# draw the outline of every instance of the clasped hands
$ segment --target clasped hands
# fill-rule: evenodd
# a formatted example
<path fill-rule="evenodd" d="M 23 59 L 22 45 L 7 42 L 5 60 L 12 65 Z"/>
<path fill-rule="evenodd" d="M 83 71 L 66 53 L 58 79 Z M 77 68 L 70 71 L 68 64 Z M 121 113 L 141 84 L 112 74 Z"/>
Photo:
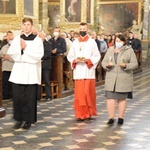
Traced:
<path fill-rule="evenodd" d="M 89 60 L 84 58 L 84 57 L 79 57 L 73 61 L 76 63 L 85 63 Z"/>
<path fill-rule="evenodd" d="M 9 60 L 9 55 L 8 54 L 4 54 L 3 57 L 4 60 Z"/>
<path fill-rule="evenodd" d="M 110 68 L 114 66 L 112 62 L 108 62 L 106 65 L 107 68 Z M 126 63 L 120 63 L 119 66 L 123 68 L 126 68 Z"/>
<path fill-rule="evenodd" d="M 20 41 L 21 50 L 24 50 L 26 48 L 26 44 L 25 40 L 21 38 Z"/>
<path fill-rule="evenodd" d="M 123 68 L 126 68 L 126 63 L 120 63 L 119 66 Z"/>
<path fill-rule="evenodd" d="M 57 52 L 57 48 L 56 48 L 52 50 L 51 53 L 55 54 Z"/>

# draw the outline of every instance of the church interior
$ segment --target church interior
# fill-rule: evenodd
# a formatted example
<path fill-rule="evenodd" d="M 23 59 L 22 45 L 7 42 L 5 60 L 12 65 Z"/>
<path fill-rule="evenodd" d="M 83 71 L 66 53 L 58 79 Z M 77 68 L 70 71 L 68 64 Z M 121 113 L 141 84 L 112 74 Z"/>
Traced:
<path fill-rule="evenodd" d="M 127 99 L 127 106 L 125 116 L 125 122 L 122 126 L 118 126 L 115 118 L 113 126 L 108 126 L 107 123 L 108 117 L 106 105 L 105 90 L 105 80 L 101 75 L 96 78 L 96 96 L 97 116 L 92 118 L 91 120 L 79 122 L 75 120 L 73 107 L 74 93 L 74 84 L 73 75 L 71 67 L 67 68 L 62 60 L 64 60 L 63 56 L 52 57 L 51 66 L 51 75 L 50 79 L 51 97 L 50 101 L 45 101 L 45 85 L 42 81 L 40 89 L 41 94 L 37 104 L 37 121 L 29 130 L 19 129 L 13 129 L 14 122 L 13 117 L 13 99 L 8 99 L 4 100 L 2 93 L 2 60 L 0 63 L 0 150 L 149 150 L 150 144 L 149 142 L 150 138 L 150 121 L 149 117 L 150 111 L 150 105 L 149 101 L 150 97 L 149 91 L 150 87 L 150 25 L 150 0 L 0 0 L 0 41 L 2 41 L 8 31 L 12 31 L 15 36 L 21 35 L 22 29 L 21 22 L 23 18 L 32 18 L 34 25 L 33 31 L 41 31 L 45 33 L 48 38 L 52 38 L 54 29 L 58 27 L 62 33 L 67 33 L 71 36 L 71 31 L 75 32 L 79 32 L 79 24 L 82 22 L 87 22 L 89 29 L 88 33 L 90 37 L 94 30 L 98 36 L 105 35 L 107 36 L 119 33 L 123 34 L 126 38 L 129 37 L 130 32 L 137 34 L 142 46 L 140 56 L 140 66 L 133 73 L 134 81 L 133 99 Z"/>

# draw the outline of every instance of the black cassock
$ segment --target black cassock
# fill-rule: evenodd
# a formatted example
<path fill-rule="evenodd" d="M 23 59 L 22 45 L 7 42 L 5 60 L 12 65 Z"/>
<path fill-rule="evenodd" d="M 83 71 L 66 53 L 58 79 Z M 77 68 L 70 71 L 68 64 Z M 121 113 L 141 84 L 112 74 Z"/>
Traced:
<path fill-rule="evenodd" d="M 13 93 L 12 97 L 13 101 L 14 115 L 14 119 L 17 121 L 25 121 L 32 124 L 33 122 L 34 124 L 37 120 L 37 86 L 39 85 L 35 84 L 18 84 L 12 83 L 12 93 Z M 25 40 L 34 40 L 34 39 L 36 36 L 32 34 L 30 34 L 27 38 L 25 35 L 21 35 L 21 39 L 22 38 Z"/>

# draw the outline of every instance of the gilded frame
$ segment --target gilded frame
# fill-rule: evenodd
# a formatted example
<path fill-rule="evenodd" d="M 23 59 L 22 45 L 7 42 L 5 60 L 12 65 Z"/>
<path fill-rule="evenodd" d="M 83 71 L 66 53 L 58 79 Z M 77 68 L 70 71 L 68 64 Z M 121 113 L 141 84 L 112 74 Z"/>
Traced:
<path fill-rule="evenodd" d="M 34 11 L 33 16 L 24 15 L 24 2 L 23 4 L 22 0 L 14 0 L 16 1 L 16 5 L 15 6 L 16 10 L 15 14 L 0 14 L 0 31 L 1 33 L 5 33 L 9 30 L 20 30 L 21 28 L 21 20 L 25 17 L 30 17 L 34 20 L 35 24 L 34 22 L 35 25 L 38 24 L 39 12 L 39 0 L 35 0 L 33 1 L 34 3 L 34 8 L 33 7 Z M 34 9 L 35 7 L 37 9 Z"/>
<path fill-rule="evenodd" d="M 4 12 L 4 6 L 2 5 L 2 1 L 0 1 L 0 7 L 1 5 L 0 10 L 0 17 L 3 17 L 1 18 L 6 17 L 12 16 L 11 17 L 18 15 L 18 1 L 21 1 L 19 0 L 15 0 L 7 2 L 6 2 L 5 6 L 6 4 L 5 8 L 6 7 Z"/>
<path fill-rule="evenodd" d="M 23 17 L 23 5 L 22 0 L 15 0 L 16 4 L 15 2 L 15 13 L 13 14 L 4 13 L 0 14 L 0 23 L 1 21 L 0 26 L 0 31 L 1 33 L 5 33 L 9 30 L 19 30 L 20 28 L 20 18 Z"/>
<path fill-rule="evenodd" d="M 60 15 L 61 19 L 59 23 L 58 22 L 58 26 L 62 29 L 61 30 L 68 32 L 71 30 L 79 31 L 78 30 L 80 21 L 81 22 L 87 22 L 87 18 L 88 17 L 90 17 L 90 19 L 88 19 L 89 20 L 88 23 L 90 28 L 93 28 L 94 22 L 94 6 L 95 0 L 89 0 L 91 1 L 90 10 L 90 16 L 87 16 L 86 8 L 87 8 L 87 1 L 83 0 L 78 0 L 81 1 L 81 18 L 79 22 L 72 21 L 70 22 L 66 17 L 65 10 L 66 12 L 65 3 L 67 1 L 63 0 L 60 0 Z"/>
<path fill-rule="evenodd" d="M 39 17 L 39 0 L 30 0 L 31 4 L 31 5 L 30 9 L 28 6 L 29 4 L 29 0 L 25 0 L 24 1 L 24 17 L 31 17 L 33 19 L 38 19 Z M 25 6 L 29 12 L 27 14 L 25 11 Z M 26 1 L 27 5 L 26 7 L 25 2 Z"/>
<path fill-rule="evenodd" d="M 127 9 L 132 6 L 132 8 L 130 8 L 132 13 L 133 13 L 135 18 L 134 20 L 136 20 L 138 25 L 142 24 L 141 23 L 142 11 L 142 0 L 130 0 L 128 1 L 100 1 L 98 2 L 99 8 L 99 14 L 101 14 L 101 18 L 100 16 L 99 21 L 101 25 L 104 29 L 105 30 L 109 32 L 107 27 L 109 26 L 111 29 L 111 23 L 113 26 L 113 20 L 115 23 L 115 19 L 119 22 L 122 18 L 117 20 L 116 18 L 118 18 L 115 16 L 119 15 L 117 13 L 113 13 L 116 12 L 117 12 L 117 9 L 114 9 L 115 8 L 119 8 L 116 6 L 122 7 L 126 9 Z M 103 16 L 104 11 L 103 10 L 107 11 L 107 8 L 109 11 L 111 17 L 110 18 L 111 21 L 107 20 L 108 22 L 109 23 L 110 21 L 110 24 L 107 24 L 106 20 L 105 19 L 107 14 L 108 16 L 110 15 L 105 13 L 105 16 Z M 122 16 L 123 17 L 127 20 L 128 19 L 130 19 L 126 16 Z M 112 7 L 112 10 L 116 10 L 113 12 L 113 11 L 111 13 L 111 9 Z M 121 11 L 120 10 L 119 16 L 120 15 L 121 18 Z M 133 6 L 134 8 L 134 10 L 132 10 Z M 110 6 L 110 10 L 109 7 L 106 6 Z M 111 14 L 115 14 L 114 16 Z M 113 9 L 113 5 L 114 7 Z M 135 14 L 136 13 L 138 14 Z"/>
<path fill-rule="evenodd" d="M 64 11 L 65 17 L 68 21 L 73 23 L 74 22 L 81 22 L 81 9 L 82 1 L 80 0 L 64 0 Z"/>
<path fill-rule="evenodd" d="M 67 14 L 67 10 L 66 6 L 67 6 L 69 5 L 65 3 L 68 3 L 69 0 L 60 0 L 60 11 L 61 15 L 64 15 L 66 20 L 68 21 L 68 25 L 69 23 L 73 25 L 78 24 L 81 22 L 86 22 L 93 25 L 94 23 L 94 0 L 86 0 L 88 1 L 82 0 L 78 0 L 80 6 L 77 10 L 80 12 L 76 12 L 80 14 L 80 17 L 76 20 L 72 21 L 68 19 Z M 88 11 L 89 13 L 86 12 Z M 90 1 L 90 5 L 89 3 Z M 88 9 L 90 10 L 87 10 Z"/>

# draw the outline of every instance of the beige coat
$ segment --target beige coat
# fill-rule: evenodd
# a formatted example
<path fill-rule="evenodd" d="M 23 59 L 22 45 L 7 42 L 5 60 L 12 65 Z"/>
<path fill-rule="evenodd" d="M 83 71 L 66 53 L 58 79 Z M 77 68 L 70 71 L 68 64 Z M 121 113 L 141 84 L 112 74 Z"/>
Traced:
<path fill-rule="evenodd" d="M 117 64 L 115 63 L 114 56 L 114 47 L 109 48 L 102 62 L 102 64 L 103 68 L 107 70 L 106 73 L 105 86 L 105 90 L 109 91 L 113 91 L 115 85 L 115 91 L 118 92 L 129 92 L 133 91 L 133 70 L 137 68 L 138 66 L 137 60 L 133 50 L 131 47 L 125 46 L 124 46 L 120 52 L 119 52 L 117 60 Z M 112 61 L 112 62 L 114 66 L 111 68 L 110 69 L 106 68 L 106 63 L 110 61 Z M 119 65 L 121 62 L 121 61 L 125 63 L 127 65 L 125 69 L 119 66 Z"/>
<path fill-rule="evenodd" d="M 2 59 L 1 58 L 2 62 L 2 71 L 11 71 L 14 64 L 14 62 L 12 58 L 10 56 L 8 60 L 4 60 L 3 57 L 3 55 L 7 54 L 7 52 L 9 48 L 9 44 L 5 44 L 7 45 L 4 45 L 0 51 L 0 56 Z"/>

